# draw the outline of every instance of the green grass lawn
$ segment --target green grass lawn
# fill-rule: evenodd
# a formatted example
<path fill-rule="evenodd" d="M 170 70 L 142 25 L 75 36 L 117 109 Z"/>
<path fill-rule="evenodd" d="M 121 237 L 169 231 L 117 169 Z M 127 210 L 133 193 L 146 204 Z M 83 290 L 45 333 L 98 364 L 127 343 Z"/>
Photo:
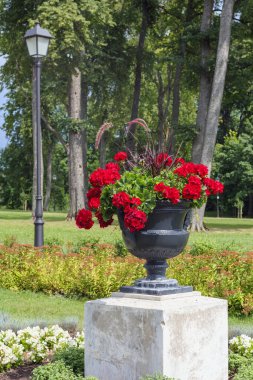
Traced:
<path fill-rule="evenodd" d="M 190 245 L 203 242 L 208 243 L 226 248 L 234 249 L 242 251 L 248 251 L 253 250 L 253 219 L 220 218 L 206 217 L 205 222 L 209 229 L 207 233 L 191 233 L 189 241 Z M 44 213 L 45 227 L 45 243 L 56 241 L 60 242 L 61 244 L 74 243 L 81 240 L 97 239 L 101 242 L 116 243 L 114 242 L 121 239 L 121 233 L 115 220 L 114 225 L 101 230 L 96 223 L 91 230 L 81 230 L 76 227 L 74 221 L 65 221 L 66 213 Z M 18 243 L 28 243 L 33 244 L 34 226 L 30 212 L 0 210 L 0 244 L 12 236 L 15 237 Z"/>
<path fill-rule="evenodd" d="M 85 299 L 82 300 L 68 299 L 61 296 L 50 296 L 40 293 L 35 293 L 27 291 L 18 292 L 0 288 L 0 329 L 4 329 L 8 328 L 15 329 L 23 328 L 28 326 L 37 325 L 46 326 L 44 325 L 58 324 L 67 329 L 75 329 L 82 330 L 84 319 L 84 307 Z"/>
<path fill-rule="evenodd" d="M 46 326 L 44 325 L 58 324 L 67 329 L 75 329 L 82 330 L 84 322 L 84 305 L 86 301 L 85 299 L 81 300 L 67 299 L 59 296 L 50 296 L 39 293 L 35 293 L 27 291 L 17 292 L 0 288 L 0 330 L 8 328 L 15 329 L 24 328 L 28 326 L 37 325 Z M 234 317 L 229 318 L 229 324 L 230 336 L 239 335 L 237 334 L 245 333 L 253 336 L 253 316 L 251 317 L 238 318 Z"/>

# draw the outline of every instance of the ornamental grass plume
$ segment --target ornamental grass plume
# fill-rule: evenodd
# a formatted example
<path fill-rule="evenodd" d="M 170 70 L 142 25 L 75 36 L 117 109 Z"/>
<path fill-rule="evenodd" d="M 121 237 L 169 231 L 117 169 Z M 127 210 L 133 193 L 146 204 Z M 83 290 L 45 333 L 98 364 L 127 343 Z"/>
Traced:
<path fill-rule="evenodd" d="M 115 154 L 112 162 L 107 163 L 104 169 L 98 168 L 90 174 L 89 180 L 91 187 L 87 194 L 89 210 L 82 209 L 77 213 L 76 224 L 79 228 L 89 229 L 94 225 L 92 211 L 103 229 L 113 223 L 113 215 L 119 210 L 123 210 L 125 227 L 131 232 L 138 231 L 144 229 L 149 215 L 156 206 L 157 201 L 165 201 L 175 205 L 181 202 L 185 202 L 190 207 L 200 208 L 207 200 L 208 196 L 223 193 L 223 184 L 208 177 L 208 168 L 204 165 L 185 161 L 182 157 L 172 156 L 165 152 L 157 152 L 148 145 L 139 153 L 120 151 Z M 150 131 L 145 121 L 141 119 L 135 119 L 127 124 L 127 133 L 133 123 L 143 127 L 148 136 Z M 98 147 L 103 134 L 107 130 L 112 127 L 112 123 L 104 123 L 98 132 L 96 140 L 96 147 Z"/>

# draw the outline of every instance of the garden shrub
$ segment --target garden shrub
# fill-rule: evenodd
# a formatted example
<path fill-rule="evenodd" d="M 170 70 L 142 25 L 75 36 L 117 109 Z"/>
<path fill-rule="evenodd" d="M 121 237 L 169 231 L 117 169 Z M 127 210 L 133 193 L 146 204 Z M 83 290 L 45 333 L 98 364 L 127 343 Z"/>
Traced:
<path fill-rule="evenodd" d="M 231 376 L 238 372 L 239 368 L 244 365 L 247 365 L 249 359 L 239 354 L 233 353 L 231 350 L 229 353 L 229 372 L 230 376 Z"/>
<path fill-rule="evenodd" d="M 65 365 L 63 361 L 56 361 L 56 362 L 41 366 L 33 370 L 32 376 L 32 380 L 83 380 L 84 378 L 85 377 L 79 375 L 75 375 L 71 369 Z"/>
<path fill-rule="evenodd" d="M 242 253 L 227 251 L 219 252 L 213 250 L 204 254 L 194 256 L 188 253 L 184 253 L 170 261 L 170 266 L 169 273 L 170 277 L 177 279 L 180 284 L 189 285 L 193 285 L 194 289 L 199 291 L 206 296 L 224 298 L 228 300 L 230 314 L 238 315 L 242 314 L 249 315 L 253 313 L 253 297 L 252 293 L 253 283 L 253 252 Z"/>
<path fill-rule="evenodd" d="M 84 348 L 73 347 L 69 347 L 64 349 L 57 352 L 56 353 L 54 357 L 54 361 L 58 361 L 60 360 L 64 362 L 66 366 L 70 367 L 72 370 L 76 375 L 80 375 L 84 374 Z"/>
<path fill-rule="evenodd" d="M 239 367 L 237 374 L 234 376 L 233 380 L 253 380 L 253 362 L 249 362 L 248 360 L 248 363 L 243 365 Z"/>
<path fill-rule="evenodd" d="M 20 245 L 15 245 L 11 248 L 0 246 L 0 265 L 1 269 L 0 286 L 6 288 L 17 290 L 23 290 L 40 291 L 51 294 L 61 294 L 67 296 L 87 297 L 91 299 L 101 298 L 110 296 L 111 292 L 116 291 L 123 285 L 131 285 L 135 279 L 145 276 L 145 272 L 142 261 L 130 255 L 124 256 L 124 251 L 122 246 L 113 246 L 109 244 L 96 244 L 92 243 L 79 248 L 79 253 L 61 253 L 57 247 L 44 248 L 43 251 L 37 250 L 30 246 Z M 167 276 L 177 279 L 181 285 L 191 285 L 205 296 L 224 298 L 228 300 L 229 309 L 231 314 L 240 315 L 240 314 L 249 315 L 253 313 L 253 297 L 252 293 L 253 283 L 253 253 L 242 253 L 226 251 L 207 250 L 203 253 L 204 249 L 195 247 L 195 254 L 185 252 L 169 261 L 170 267 Z"/>

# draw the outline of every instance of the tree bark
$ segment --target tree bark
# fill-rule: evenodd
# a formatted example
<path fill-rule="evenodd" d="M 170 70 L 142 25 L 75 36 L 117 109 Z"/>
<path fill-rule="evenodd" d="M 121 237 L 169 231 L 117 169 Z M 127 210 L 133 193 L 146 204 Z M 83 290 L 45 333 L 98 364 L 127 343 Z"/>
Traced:
<path fill-rule="evenodd" d="M 175 130 L 177 129 L 179 122 L 180 99 L 180 84 L 182 73 L 184 61 L 185 49 L 186 48 L 185 44 L 186 43 L 181 41 L 180 44 L 180 54 L 179 61 L 177 62 L 174 79 L 173 88 L 173 95 L 172 110 L 171 125 L 171 129 L 169 139 L 169 152 L 170 154 L 174 154 L 176 141 L 175 140 Z"/>
<path fill-rule="evenodd" d="M 47 161 L 46 180 L 46 190 L 44 206 L 44 211 L 48 211 L 49 207 L 51 193 L 52 183 L 52 160 L 54 147 L 54 143 L 52 143 L 49 145 L 48 152 Z"/>
<path fill-rule="evenodd" d="M 200 163 L 201 159 L 203 145 L 205 132 L 206 119 L 207 115 L 211 89 L 211 75 L 208 63 L 211 54 L 211 50 L 209 34 L 210 29 L 212 20 L 212 15 L 214 0 L 204 0 L 204 8 L 201 23 L 200 32 L 202 36 L 201 45 L 200 77 L 200 89 L 199 96 L 198 109 L 196 123 L 197 134 L 193 142 L 192 153 L 192 161 L 196 163 Z"/>
<path fill-rule="evenodd" d="M 165 125 L 168 114 L 169 105 L 170 101 L 171 93 L 171 74 L 170 67 L 168 64 L 167 73 L 167 85 L 164 85 L 161 73 L 158 69 L 157 74 L 157 79 L 158 97 L 157 101 L 158 109 L 158 150 L 161 152 L 165 150 Z"/>
<path fill-rule="evenodd" d="M 192 151 L 192 161 L 196 163 L 200 163 L 204 141 L 204 137 L 206 130 L 206 120 L 210 98 L 212 78 L 208 63 L 211 54 L 211 50 L 209 34 L 212 21 L 212 19 L 214 0 L 204 0 L 204 7 L 201 21 L 200 32 L 202 36 L 201 45 L 200 75 L 200 88 L 196 126 L 197 134 L 193 142 Z M 191 231 L 206 231 L 203 222 L 206 204 L 204 204 L 199 210 L 195 210 L 192 215 Z"/>
<path fill-rule="evenodd" d="M 99 159 L 100 167 L 103 168 L 105 167 L 106 163 L 106 145 L 107 135 L 107 131 L 105 131 L 102 136 L 100 141 L 99 148 Z M 101 125 L 103 125 L 108 117 L 108 112 L 106 108 L 103 113 L 102 121 Z"/>
<path fill-rule="evenodd" d="M 233 9 L 235 0 L 224 0 L 220 23 L 219 37 L 215 69 L 209 105 L 206 122 L 206 130 L 204 136 L 203 146 L 201 158 L 202 163 L 208 166 L 209 172 L 210 174 L 217 134 L 219 117 L 225 82 L 228 61 L 231 32 L 231 28 L 233 13 Z"/>
<path fill-rule="evenodd" d="M 87 134 L 86 129 L 82 129 L 83 145 L 83 158 L 84 178 L 84 203 L 86 208 L 87 206 L 87 196 L 86 196 L 88 189 L 88 176 L 87 159 L 88 143 L 87 138 Z M 87 79 L 82 77 L 81 80 L 81 119 L 87 121 L 88 115 L 88 86 Z"/>
<path fill-rule="evenodd" d="M 142 21 L 141 28 L 138 45 L 136 53 L 136 60 L 135 79 L 133 99 L 131 115 L 131 120 L 137 119 L 138 115 L 139 105 L 141 86 L 142 71 L 142 67 L 144 48 L 145 40 L 147 32 L 148 26 L 148 0 L 142 0 Z M 127 150 L 134 152 L 136 144 L 135 139 L 134 133 L 135 134 L 136 125 L 132 124 L 129 130 L 126 143 Z"/>
<path fill-rule="evenodd" d="M 83 147 L 85 146 L 84 135 L 83 131 L 78 129 L 71 128 L 69 132 L 69 179 L 70 207 L 68 217 L 69 220 L 75 217 L 77 212 L 85 206 L 85 199 L 84 176 L 84 163 Z M 76 68 L 75 73 L 71 75 L 71 78 L 69 88 L 69 117 L 74 120 L 80 120 L 81 114 L 81 74 L 80 70 Z"/>
<path fill-rule="evenodd" d="M 206 112 L 206 107 L 208 99 L 209 86 L 208 75 L 205 79 L 203 73 L 200 101 L 200 107 L 197 120 L 197 124 L 200 129 L 198 140 L 193 147 L 193 151 L 192 155 L 195 162 L 200 162 L 208 167 L 210 176 L 213 156 L 217 135 L 219 118 L 225 82 L 228 60 L 231 32 L 231 28 L 233 12 L 233 8 L 235 0 L 224 0 L 220 23 L 219 38 L 216 58 L 216 62 L 210 97 L 208 107 Z M 199 212 L 200 217 L 196 220 L 193 219 L 191 229 L 205 230 L 203 220 L 206 205 L 203 205 Z M 206 27 L 210 26 L 210 22 L 208 22 L 208 14 L 210 18 L 211 1 L 205 1 L 205 7 L 202 20 L 203 24 L 204 15 L 206 20 L 205 23 Z M 206 58 L 206 53 L 208 54 L 207 44 L 202 53 L 202 63 Z"/>

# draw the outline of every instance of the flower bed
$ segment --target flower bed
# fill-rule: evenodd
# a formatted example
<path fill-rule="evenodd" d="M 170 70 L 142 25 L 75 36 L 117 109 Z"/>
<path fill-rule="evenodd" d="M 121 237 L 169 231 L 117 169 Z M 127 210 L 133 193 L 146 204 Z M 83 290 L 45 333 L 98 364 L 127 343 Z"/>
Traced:
<path fill-rule="evenodd" d="M 4 371 L 12 367 L 20 365 L 26 362 L 40 363 L 50 354 L 67 347 L 81 347 L 84 343 L 84 338 L 83 334 L 78 333 L 72 338 L 68 332 L 69 331 L 64 330 L 57 325 L 48 328 L 30 327 L 20 330 L 16 333 L 11 330 L 0 331 L 0 372 Z"/>

